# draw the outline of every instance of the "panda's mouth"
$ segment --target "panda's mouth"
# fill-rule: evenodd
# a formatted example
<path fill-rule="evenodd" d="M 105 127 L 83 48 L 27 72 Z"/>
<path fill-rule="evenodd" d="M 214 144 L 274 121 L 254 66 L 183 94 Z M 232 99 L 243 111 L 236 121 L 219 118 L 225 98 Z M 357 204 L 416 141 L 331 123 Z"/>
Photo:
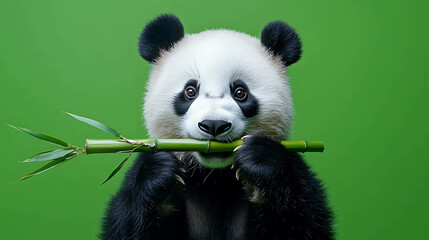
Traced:
<path fill-rule="evenodd" d="M 233 164 L 235 155 L 235 153 L 231 152 L 227 152 L 209 153 L 205 153 L 197 152 L 196 156 L 199 162 L 206 167 L 211 168 L 224 168 L 229 166 Z"/>
<path fill-rule="evenodd" d="M 216 152 L 210 153 L 198 152 L 197 154 L 197 158 L 200 163 L 206 167 L 211 168 L 224 168 L 229 166 L 233 164 L 235 156 L 235 152 Z M 215 140 L 215 141 L 227 143 L 234 141 L 234 140 L 225 141 L 219 140 Z"/>
<path fill-rule="evenodd" d="M 211 168 L 224 168 L 229 166 L 233 164 L 235 157 L 235 153 L 233 152 L 215 152 L 209 153 L 199 152 L 195 152 L 195 155 L 199 163 L 206 167 Z M 235 138 L 228 137 L 222 136 L 224 137 L 218 136 L 214 138 L 204 138 L 192 137 L 195 139 L 206 141 L 210 140 L 211 141 L 215 141 L 225 143 L 231 143 L 241 138 L 233 137 Z"/>
<path fill-rule="evenodd" d="M 232 156 L 233 152 L 219 152 L 207 153 L 201 152 L 200 154 L 203 158 L 210 159 L 215 159 L 219 160 L 222 159 L 226 159 Z M 230 143 L 235 141 L 239 139 L 230 140 L 226 140 L 214 139 L 212 140 L 215 141 L 223 143 Z M 206 141 L 208 140 L 206 139 L 205 139 Z"/>

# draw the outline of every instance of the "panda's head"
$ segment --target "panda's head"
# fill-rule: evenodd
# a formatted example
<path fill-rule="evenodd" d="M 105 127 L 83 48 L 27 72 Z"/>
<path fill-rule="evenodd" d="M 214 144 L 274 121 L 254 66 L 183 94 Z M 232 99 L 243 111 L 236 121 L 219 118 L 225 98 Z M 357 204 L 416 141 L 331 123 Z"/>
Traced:
<path fill-rule="evenodd" d="M 301 52 L 301 44 L 298 36 L 291 27 L 280 21 L 270 23 L 262 30 L 261 39 L 231 30 L 210 30 L 195 34 L 185 35 L 183 27 L 178 18 L 172 15 L 162 15 L 149 23 L 144 29 L 140 37 L 139 47 L 140 55 L 152 64 L 152 69 L 148 83 L 144 106 L 144 117 L 150 138 L 189 138 L 222 141 L 233 141 L 250 134 L 263 134 L 282 141 L 287 138 L 291 128 L 293 115 L 293 107 L 288 79 L 285 71 L 286 67 L 299 60 Z M 210 167 L 223 167 L 228 165 L 234 160 L 231 153 L 214 154 L 194 153 L 197 160 Z"/>

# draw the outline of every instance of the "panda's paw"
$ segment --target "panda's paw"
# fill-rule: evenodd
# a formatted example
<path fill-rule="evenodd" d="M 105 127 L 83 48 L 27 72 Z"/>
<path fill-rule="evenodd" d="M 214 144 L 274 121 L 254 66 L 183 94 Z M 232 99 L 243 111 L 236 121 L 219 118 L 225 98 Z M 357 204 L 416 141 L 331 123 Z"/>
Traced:
<path fill-rule="evenodd" d="M 182 165 L 171 153 L 165 152 L 158 152 L 153 154 L 149 157 L 142 160 L 142 164 L 136 176 L 136 180 L 147 195 L 152 196 L 156 198 L 158 197 L 162 198 L 163 196 L 167 195 L 173 191 L 178 189 L 185 184 L 183 177 L 183 170 Z"/>
<path fill-rule="evenodd" d="M 264 184 L 269 184 L 278 174 L 282 167 L 282 163 L 285 157 L 285 148 L 278 142 L 264 135 L 251 135 L 243 138 L 243 144 L 236 149 L 236 156 L 234 165 L 234 169 L 237 171 L 236 174 L 237 179 L 242 179 L 257 185 Z"/>

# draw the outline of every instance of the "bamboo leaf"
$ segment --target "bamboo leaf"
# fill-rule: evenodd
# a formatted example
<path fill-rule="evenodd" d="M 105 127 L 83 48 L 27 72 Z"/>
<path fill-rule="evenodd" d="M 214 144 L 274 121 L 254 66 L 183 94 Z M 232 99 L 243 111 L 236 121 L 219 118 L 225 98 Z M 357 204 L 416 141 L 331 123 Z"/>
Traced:
<path fill-rule="evenodd" d="M 19 180 L 21 181 L 31 177 L 39 174 L 49 170 L 56 166 L 65 162 L 66 161 L 65 157 L 63 157 L 58 159 L 50 161 L 50 162 L 44 165 L 38 169 L 26 175 Z"/>
<path fill-rule="evenodd" d="M 123 167 L 126 162 L 130 157 L 132 153 L 132 151 L 120 164 L 116 167 L 108 177 L 101 185 L 102 185 L 108 181 Z"/>
<path fill-rule="evenodd" d="M 76 115 L 66 112 L 65 113 L 67 114 L 78 120 L 86 123 L 92 126 L 104 131 L 113 135 L 117 137 L 121 137 L 121 134 L 115 130 L 105 125 L 104 124 L 92 119 Z"/>
<path fill-rule="evenodd" d="M 25 160 L 24 162 L 31 162 L 42 161 L 53 160 L 58 159 L 64 157 L 68 154 L 76 150 L 77 149 L 71 148 L 68 148 L 64 149 L 59 149 L 42 152 L 35 155 L 30 158 Z"/>
<path fill-rule="evenodd" d="M 46 135 L 41 133 L 35 132 L 31 130 L 24 128 L 17 127 L 9 124 L 9 126 L 16 129 L 20 131 L 28 134 L 32 136 L 50 143 L 66 147 L 71 146 L 66 142 L 57 138 Z"/>

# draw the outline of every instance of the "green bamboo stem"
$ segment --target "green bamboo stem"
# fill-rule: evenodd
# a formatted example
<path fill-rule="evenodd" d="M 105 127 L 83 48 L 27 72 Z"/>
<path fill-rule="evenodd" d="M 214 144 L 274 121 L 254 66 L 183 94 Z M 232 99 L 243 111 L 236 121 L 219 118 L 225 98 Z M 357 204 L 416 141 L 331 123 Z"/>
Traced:
<path fill-rule="evenodd" d="M 174 151 L 179 152 L 184 151 L 211 153 L 218 152 L 230 152 L 243 143 L 241 139 L 230 143 L 226 143 L 213 141 L 206 141 L 191 139 L 133 139 L 131 140 L 115 139 L 97 140 L 91 139 L 86 139 L 85 151 L 87 154 L 102 153 L 131 152 L 129 151 L 138 152 Z M 323 152 L 324 148 L 324 142 L 294 141 L 281 141 L 281 143 L 288 151 L 297 152 Z"/>
<path fill-rule="evenodd" d="M 207 140 L 205 141 L 190 139 L 128 139 L 123 136 L 117 131 L 95 120 L 69 113 L 66 113 L 76 119 L 115 136 L 120 139 L 94 140 L 87 139 L 85 147 L 81 148 L 71 145 L 63 140 L 40 133 L 31 130 L 10 125 L 12 127 L 18 130 L 41 140 L 63 147 L 64 148 L 41 152 L 24 161 L 25 162 L 49 161 L 48 163 L 23 177 L 21 180 L 37 175 L 64 163 L 81 154 L 128 152 L 128 156 L 118 165 L 103 183 L 110 179 L 122 168 L 133 152 L 145 152 L 168 151 L 180 152 L 183 151 L 210 153 L 223 152 L 231 152 L 237 149 L 243 144 L 242 140 L 226 143 Z M 293 141 L 281 141 L 281 143 L 288 151 L 299 152 L 323 152 L 325 143 L 321 142 Z M 216 164 L 207 163 L 206 167 L 213 168 L 221 168 L 233 163 L 227 162 Z"/>

